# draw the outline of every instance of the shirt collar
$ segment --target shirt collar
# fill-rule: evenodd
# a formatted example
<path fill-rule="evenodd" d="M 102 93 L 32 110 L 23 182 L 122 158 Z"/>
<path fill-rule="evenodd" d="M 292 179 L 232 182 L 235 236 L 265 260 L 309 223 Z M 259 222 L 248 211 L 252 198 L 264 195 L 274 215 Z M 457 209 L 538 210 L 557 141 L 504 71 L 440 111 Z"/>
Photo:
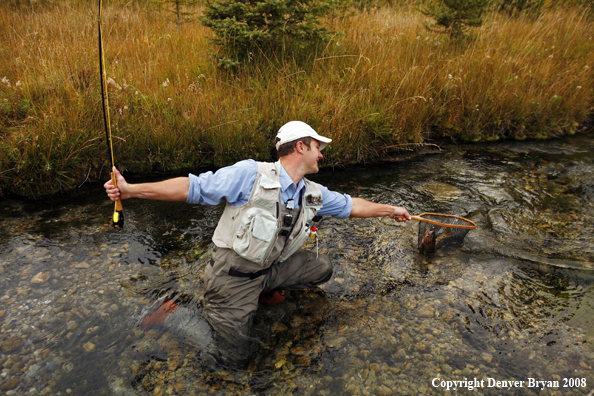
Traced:
<path fill-rule="evenodd" d="M 291 178 L 288 174 L 285 169 L 281 163 L 281 168 L 279 180 L 280 180 L 281 187 L 281 191 L 285 191 L 291 187 L 296 188 L 293 192 L 300 191 L 305 185 L 303 178 L 302 178 L 296 186 Z"/>

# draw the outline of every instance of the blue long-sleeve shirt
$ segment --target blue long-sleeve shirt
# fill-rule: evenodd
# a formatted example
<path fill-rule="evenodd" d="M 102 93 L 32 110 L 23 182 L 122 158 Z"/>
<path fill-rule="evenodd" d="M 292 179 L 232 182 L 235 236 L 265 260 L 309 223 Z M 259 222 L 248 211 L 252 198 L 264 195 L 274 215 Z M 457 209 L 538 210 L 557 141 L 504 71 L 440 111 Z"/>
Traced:
<path fill-rule="evenodd" d="M 243 160 L 231 166 L 221 168 L 215 173 L 208 171 L 197 176 L 190 173 L 190 186 L 186 202 L 213 205 L 219 204 L 225 200 L 233 206 L 241 206 L 248 202 L 257 174 L 258 167 L 255 160 Z M 345 218 L 349 216 L 353 205 L 352 198 L 347 194 L 341 194 L 330 190 L 320 185 L 322 191 L 323 205 L 318 214 L 322 216 L 327 215 L 339 218 Z M 281 163 L 280 183 L 281 187 L 281 198 L 283 205 L 290 199 L 294 200 L 296 209 L 299 207 L 299 199 L 301 192 L 305 187 L 305 183 L 302 178 L 296 186 Z"/>

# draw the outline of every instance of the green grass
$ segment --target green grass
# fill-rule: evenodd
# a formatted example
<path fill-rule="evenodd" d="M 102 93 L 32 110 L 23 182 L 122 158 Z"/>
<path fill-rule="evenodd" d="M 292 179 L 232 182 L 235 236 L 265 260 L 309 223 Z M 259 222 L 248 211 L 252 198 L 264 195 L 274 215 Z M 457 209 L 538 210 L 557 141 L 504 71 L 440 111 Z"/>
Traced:
<path fill-rule="evenodd" d="M 289 59 L 269 59 L 231 73 L 217 70 L 209 54 L 214 51 L 205 37 L 211 33 L 197 23 L 182 25 L 179 37 L 174 24 L 133 4 L 104 4 L 103 25 L 107 76 L 113 80 L 108 89 L 116 161 L 121 169 L 138 172 L 181 169 L 209 165 L 222 166 L 244 158 L 274 159 L 273 139 L 279 127 L 289 120 L 303 120 L 334 141 L 325 151 L 325 164 L 333 166 L 384 159 L 396 151 L 444 137 L 469 141 L 544 138 L 575 133 L 593 114 L 594 24 L 587 11 L 574 7 L 547 10 L 537 19 L 490 13 L 484 26 L 473 31 L 473 38 L 459 43 L 423 29 L 424 16 L 410 7 L 385 7 L 344 18 L 329 18 L 323 23 L 338 33 L 322 54 L 299 54 L 309 61 L 298 63 Z M 73 189 L 86 180 L 106 180 L 109 166 L 102 117 L 98 64 L 96 4 L 64 1 L 32 8 L 0 6 L 1 43 L 0 94 L 0 192 L 35 196 Z"/>

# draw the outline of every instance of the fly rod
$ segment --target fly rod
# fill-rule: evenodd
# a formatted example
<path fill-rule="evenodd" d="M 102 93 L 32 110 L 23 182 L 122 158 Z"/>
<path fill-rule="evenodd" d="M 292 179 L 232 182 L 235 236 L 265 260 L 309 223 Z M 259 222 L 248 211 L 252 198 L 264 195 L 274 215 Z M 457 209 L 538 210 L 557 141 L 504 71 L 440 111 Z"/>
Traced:
<path fill-rule="evenodd" d="M 99 46 L 99 59 L 101 82 L 102 105 L 108 153 L 111 165 L 111 179 L 113 184 L 117 189 L 117 182 L 115 172 L 114 173 L 115 166 L 109 112 L 108 97 L 106 76 L 105 69 L 103 44 L 102 33 L 101 13 L 102 9 L 102 0 L 99 0 L 98 32 Z M 124 218 L 123 207 L 120 199 L 115 201 L 114 212 L 112 218 L 112 225 L 116 228 L 121 228 L 124 224 Z"/>

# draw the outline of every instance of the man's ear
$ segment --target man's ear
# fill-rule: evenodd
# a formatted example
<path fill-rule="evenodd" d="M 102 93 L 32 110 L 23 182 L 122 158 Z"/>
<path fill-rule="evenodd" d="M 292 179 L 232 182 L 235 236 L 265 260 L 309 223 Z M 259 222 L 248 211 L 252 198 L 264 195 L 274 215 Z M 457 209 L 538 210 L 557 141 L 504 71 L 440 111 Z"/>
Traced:
<path fill-rule="evenodd" d="M 305 145 L 302 141 L 298 141 L 295 146 L 295 151 L 300 154 L 301 154 L 305 152 L 305 148 L 304 150 Z"/>

